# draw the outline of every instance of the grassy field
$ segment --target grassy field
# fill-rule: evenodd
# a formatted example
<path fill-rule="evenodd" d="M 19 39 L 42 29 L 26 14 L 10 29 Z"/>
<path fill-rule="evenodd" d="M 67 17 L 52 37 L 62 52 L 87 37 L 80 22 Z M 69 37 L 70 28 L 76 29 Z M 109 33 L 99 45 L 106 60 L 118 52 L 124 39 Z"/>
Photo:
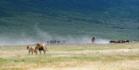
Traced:
<path fill-rule="evenodd" d="M 139 70 L 139 43 L 130 43 L 128 44 L 109 44 L 105 45 L 87 44 L 74 44 L 56 45 L 48 45 L 48 52 L 44 55 L 45 54 L 33 55 L 29 55 L 27 49 L 26 51 L 26 46 L 0 46 L 0 70 Z"/>

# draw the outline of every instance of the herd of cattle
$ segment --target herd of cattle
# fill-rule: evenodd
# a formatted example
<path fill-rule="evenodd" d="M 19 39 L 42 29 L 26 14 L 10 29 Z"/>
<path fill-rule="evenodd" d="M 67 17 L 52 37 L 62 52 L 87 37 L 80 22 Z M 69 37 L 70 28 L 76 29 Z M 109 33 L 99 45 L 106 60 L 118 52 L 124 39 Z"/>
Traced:
<path fill-rule="evenodd" d="M 127 40 L 110 40 L 109 43 L 129 43 L 131 41 Z M 91 43 L 94 43 L 96 39 L 95 37 L 92 37 L 91 41 L 93 42 Z"/>
<path fill-rule="evenodd" d="M 131 41 L 127 40 L 111 40 L 110 43 L 129 43 Z"/>
<path fill-rule="evenodd" d="M 48 43 L 46 44 L 65 44 L 67 42 L 63 40 L 50 40 L 46 42 Z M 127 40 L 110 40 L 109 43 L 129 43 L 131 41 Z M 95 43 L 96 39 L 95 37 L 92 37 L 91 42 L 94 43 Z"/>
<path fill-rule="evenodd" d="M 46 45 L 39 43 L 38 43 L 34 45 L 36 46 L 33 48 L 33 47 L 28 45 L 27 48 L 29 54 L 34 54 L 34 52 L 37 56 L 38 52 L 39 51 L 41 55 L 42 50 L 45 55 L 46 51 L 48 51 L 47 47 L 46 46 Z"/>
<path fill-rule="evenodd" d="M 34 45 L 36 46 L 33 48 L 33 47 L 28 45 L 27 48 L 29 54 L 35 54 L 33 53 L 38 54 L 38 51 L 41 55 L 42 50 L 44 54 L 45 54 L 47 50 L 47 46 L 44 44 L 38 43 Z M 129 43 L 131 41 L 127 40 L 110 40 L 109 43 Z M 65 43 L 65 41 L 53 40 L 49 40 L 51 41 L 47 41 L 47 44 L 56 44 Z M 91 40 L 92 42 L 93 43 L 94 43 L 96 39 L 94 36 Z"/>
<path fill-rule="evenodd" d="M 63 44 L 67 42 L 64 40 L 50 40 L 46 42 L 48 43 L 46 44 Z"/>

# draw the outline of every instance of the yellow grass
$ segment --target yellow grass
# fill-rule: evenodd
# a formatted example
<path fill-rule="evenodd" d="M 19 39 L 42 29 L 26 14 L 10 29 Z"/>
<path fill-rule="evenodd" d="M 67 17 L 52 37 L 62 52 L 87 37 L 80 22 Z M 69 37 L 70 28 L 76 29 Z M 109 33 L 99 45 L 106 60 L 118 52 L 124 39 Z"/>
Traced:
<path fill-rule="evenodd" d="M 0 70 L 139 70 L 139 43 L 131 43 L 127 44 L 109 44 L 105 45 L 87 44 L 74 44 L 56 45 L 48 45 L 48 50 L 47 54 L 43 55 L 28 55 L 28 53 L 26 49 L 26 46 L 0 46 Z"/>

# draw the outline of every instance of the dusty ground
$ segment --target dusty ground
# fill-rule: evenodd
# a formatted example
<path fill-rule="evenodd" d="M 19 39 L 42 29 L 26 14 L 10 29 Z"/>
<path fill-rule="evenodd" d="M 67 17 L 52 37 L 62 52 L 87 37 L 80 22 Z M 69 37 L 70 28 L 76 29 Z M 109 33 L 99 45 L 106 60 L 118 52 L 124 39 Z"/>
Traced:
<path fill-rule="evenodd" d="M 26 47 L 24 46 L 9 47 L 1 46 L 0 49 L 0 70 L 139 70 L 139 43 L 133 43 L 129 44 L 119 44 L 101 45 L 91 45 L 93 44 L 87 45 L 49 45 L 48 48 L 49 50 L 46 55 L 28 55 L 27 52 Z"/>
<path fill-rule="evenodd" d="M 34 69 L 31 70 L 139 70 L 139 60 L 132 60 L 134 61 L 130 60 L 125 60 L 123 61 L 109 62 L 103 62 L 99 61 L 95 62 L 82 62 L 84 63 L 81 62 L 80 64 L 73 62 L 72 64 L 71 62 L 65 63 L 61 63 L 57 66 L 47 67 L 45 67 Z"/>

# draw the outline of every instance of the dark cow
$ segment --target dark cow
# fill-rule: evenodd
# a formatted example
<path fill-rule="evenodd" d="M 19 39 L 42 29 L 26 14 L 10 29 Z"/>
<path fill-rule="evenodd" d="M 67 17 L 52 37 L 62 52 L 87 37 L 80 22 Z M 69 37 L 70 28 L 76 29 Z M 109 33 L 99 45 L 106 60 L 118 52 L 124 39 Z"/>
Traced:
<path fill-rule="evenodd" d="M 40 55 L 42 50 L 44 53 L 45 54 L 47 50 L 47 47 L 45 45 L 38 43 L 37 42 L 35 49 L 36 51 L 37 49 L 40 53 Z"/>

